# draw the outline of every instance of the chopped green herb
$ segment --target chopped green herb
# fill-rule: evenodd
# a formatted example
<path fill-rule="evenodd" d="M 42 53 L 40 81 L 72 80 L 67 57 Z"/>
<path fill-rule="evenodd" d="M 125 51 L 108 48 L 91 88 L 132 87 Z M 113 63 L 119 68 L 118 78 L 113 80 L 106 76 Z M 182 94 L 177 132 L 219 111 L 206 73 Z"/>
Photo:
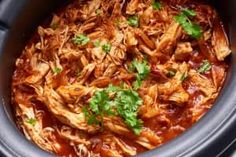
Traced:
<path fill-rule="evenodd" d="M 82 109 L 82 110 L 85 115 L 85 117 L 89 117 L 90 113 L 89 115 L 89 111 L 87 107 L 86 109 L 85 105 Z"/>
<path fill-rule="evenodd" d="M 180 79 L 182 82 L 187 79 L 188 75 L 186 71 L 185 73 L 183 73 Z"/>
<path fill-rule="evenodd" d="M 83 34 L 78 34 L 80 35 L 77 35 L 72 39 L 75 44 L 82 45 L 86 45 L 90 40 L 87 36 Z"/>
<path fill-rule="evenodd" d="M 132 83 L 134 84 L 132 84 L 134 89 L 137 90 L 141 87 L 142 83 L 142 81 L 140 75 L 136 74 L 136 80 Z"/>
<path fill-rule="evenodd" d="M 101 42 L 99 41 L 101 40 L 97 40 L 93 42 L 93 44 L 95 47 L 99 47 Z"/>
<path fill-rule="evenodd" d="M 178 15 L 174 17 L 175 21 L 179 23 L 183 28 L 187 34 L 197 39 L 199 39 L 202 35 L 201 28 L 200 26 L 196 24 L 191 22 L 188 17 L 195 16 L 196 14 L 195 12 L 191 10 L 186 9 L 184 10 Z"/>
<path fill-rule="evenodd" d="M 89 106 L 88 108 L 84 107 L 83 110 L 84 113 L 87 120 L 87 122 L 89 125 L 96 124 L 98 125 L 99 124 L 103 125 L 103 116 L 111 115 L 114 114 L 111 103 L 111 99 L 110 99 L 108 94 L 106 90 L 101 90 L 103 91 L 96 91 L 94 95 L 90 100 L 89 102 Z"/>
<path fill-rule="evenodd" d="M 131 71 L 135 71 L 136 69 L 137 73 L 136 76 L 136 80 L 133 84 L 134 89 L 136 90 L 141 86 L 142 82 L 142 80 L 147 79 L 145 78 L 149 75 L 150 71 L 150 67 L 147 63 L 146 61 L 138 62 L 140 61 L 135 60 L 133 61 L 132 61 L 130 69 Z"/>
<path fill-rule="evenodd" d="M 211 65 L 208 60 L 204 60 L 201 66 L 198 70 L 199 73 L 204 73 L 210 70 L 211 69 Z"/>
<path fill-rule="evenodd" d="M 150 68 L 148 64 L 147 65 L 147 61 L 143 60 L 145 61 L 140 62 L 136 60 L 134 60 L 133 62 L 132 60 L 132 65 L 136 70 L 140 76 L 141 79 L 145 79 L 148 75 L 150 72 Z"/>
<path fill-rule="evenodd" d="M 103 51 L 106 51 L 104 52 L 109 53 L 111 49 L 111 44 L 108 43 L 103 45 L 102 46 Z"/>
<path fill-rule="evenodd" d="M 124 89 L 130 88 L 128 87 L 130 86 L 126 83 L 122 81 L 120 84 L 120 87 Z"/>
<path fill-rule="evenodd" d="M 120 90 L 120 88 L 112 85 L 110 84 L 106 89 L 107 92 L 110 93 L 116 92 Z"/>
<path fill-rule="evenodd" d="M 85 106 L 83 109 L 88 124 L 99 124 L 103 127 L 103 118 L 104 116 L 108 116 L 115 115 L 115 112 L 124 119 L 125 123 L 133 130 L 135 134 L 139 134 L 141 130 L 142 125 L 142 121 L 137 117 L 138 107 L 142 104 L 142 100 L 139 96 L 138 93 L 132 90 L 128 89 L 122 89 L 122 88 L 111 85 L 108 86 L 108 87 L 100 91 L 95 92 L 95 93 L 92 97 L 89 102 L 89 106 L 86 108 Z M 114 93 L 113 94 L 112 98 L 108 95 L 112 93 Z"/>
<path fill-rule="evenodd" d="M 192 17 L 196 16 L 196 12 L 193 10 L 187 9 L 183 9 L 182 11 L 184 15 L 186 15 L 188 17 Z"/>
<path fill-rule="evenodd" d="M 54 70 L 53 68 L 53 73 L 58 74 L 62 72 L 62 69 L 58 67 L 57 66 Z"/>
<path fill-rule="evenodd" d="M 171 77 L 170 78 L 175 76 L 176 72 L 177 71 L 169 70 L 167 74 L 166 75 L 167 77 Z"/>
<path fill-rule="evenodd" d="M 137 114 L 139 106 L 142 104 L 142 100 L 139 96 L 138 93 L 132 90 L 122 90 L 118 92 L 117 91 L 117 95 L 114 101 L 117 107 L 118 114 L 124 119 L 126 124 L 131 128 L 132 128 L 135 134 L 139 135 L 141 130 L 142 124 L 142 122 L 139 118 L 138 120 Z"/>
<path fill-rule="evenodd" d="M 96 114 L 101 114 L 101 113 L 105 114 L 109 114 L 111 111 L 111 107 L 109 103 L 111 101 L 106 91 L 104 90 L 100 91 L 95 92 L 94 96 L 91 99 L 89 103 L 91 110 Z"/>
<path fill-rule="evenodd" d="M 153 9 L 156 10 L 160 10 L 161 8 L 161 3 L 157 1 L 154 0 L 152 4 Z"/>
<path fill-rule="evenodd" d="M 26 120 L 26 123 L 31 124 L 32 126 L 36 126 L 35 125 L 37 122 L 37 120 L 33 118 L 29 118 L 31 119 Z"/>
<path fill-rule="evenodd" d="M 96 124 L 97 125 L 101 124 L 101 122 L 97 119 L 95 115 L 92 115 L 88 118 L 88 122 L 86 122 L 90 125 Z"/>
<path fill-rule="evenodd" d="M 127 19 L 128 25 L 129 25 L 133 27 L 138 27 L 139 25 L 139 20 L 138 16 L 132 16 Z"/>

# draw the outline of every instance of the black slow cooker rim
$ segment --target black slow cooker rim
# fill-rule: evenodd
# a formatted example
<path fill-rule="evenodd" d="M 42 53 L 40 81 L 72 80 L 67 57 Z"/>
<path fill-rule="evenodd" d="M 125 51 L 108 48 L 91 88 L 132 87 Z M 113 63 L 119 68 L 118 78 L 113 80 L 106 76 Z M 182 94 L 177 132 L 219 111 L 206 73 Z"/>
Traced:
<path fill-rule="evenodd" d="M 163 157 L 200 156 L 214 156 L 218 154 L 229 144 L 233 141 L 235 137 L 229 134 L 236 132 L 235 121 L 236 123 L 236 95 L 232 92 L 236 91 L 236 73 L 235 75 L 236 65 L 232 63 L 236 61 L 236 57 L 233 53 L 229 59 L 231 64 L 225 86 L 222 90 L 221 93 L 214 106 L 199 122 L 175 139 L 154 150 L 138 155 L 144 157 L 159 156 Z M 21 157 L 28 156 L 34 157 L 49 156 L 55 156 L 40 149 L 25 138 L 19 131 L 12 120 L 12 117 L 8 114 L 9 110 L 4 102 L 9 99 L 5 97 L 4 93 L 1 91 L 0 119 L 1 123 L 0 140 L 0 149 L 6 156 L 10 157 L 17 156 Z M 5 5 L 3 13 L 0 12 L 0 20 L 5 24 L 0 27 L 0 61 L 1 75 L 5 70 L 6 66 L 5 55 L 4 53 L 11 44 L 11 36 L 17 29 L 15 25 L 20 17 L 25 14 L 23 10 L 34 3 L 26 0 L 19 0 L 18 5 L 15 5 L 15 2 L 10 0 Z M 13 14 L 8 18 L 6 18 L 9 13 Z M 12 13 L 12 7 L 16 10 Z M 55 0 L 50 0 L 52 4 Z M 233 31 L 231 27 L 229 31 Z M 229 39 L 233 38 L 231 35 Z"/>

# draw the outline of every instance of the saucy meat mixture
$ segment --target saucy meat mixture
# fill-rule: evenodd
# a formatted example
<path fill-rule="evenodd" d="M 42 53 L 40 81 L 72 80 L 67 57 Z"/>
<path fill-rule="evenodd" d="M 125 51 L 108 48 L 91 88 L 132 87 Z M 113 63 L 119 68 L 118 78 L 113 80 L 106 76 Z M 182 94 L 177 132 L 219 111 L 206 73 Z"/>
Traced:
<path fill-rule="evenodd" d="M 143 0 L 95 0 L 83 1 L 75 0 L 53 15 L 50 24 L 39 26 L 35 35 L 26 46 L 22 54 L 16 61 L 16 69 L 13 76 L 12 91 L 12 101 L 16 114 L 16 121 L 26 137 L 43 149 L 61 156 L 98 157 L 113 157 L 132 156 L 155 148 L 172 139 L 183 132 L 194 124 L 211 108 L 221 89 L 227 72 L 227 65 L 224 60 L 231 52 L 222 24 L 215 10 L 207 4 L 188 0 L 167 0 L 163 1 Z"/>

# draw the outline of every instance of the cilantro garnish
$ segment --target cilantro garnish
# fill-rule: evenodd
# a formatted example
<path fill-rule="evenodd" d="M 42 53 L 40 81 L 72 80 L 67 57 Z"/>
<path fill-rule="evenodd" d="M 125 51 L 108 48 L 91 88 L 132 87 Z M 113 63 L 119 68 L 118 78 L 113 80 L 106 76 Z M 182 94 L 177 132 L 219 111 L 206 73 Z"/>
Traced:
<path fill-rule="evenodd" d="M 138 93 L 134 91 L 129 89 L 130 90 L 122 90 L 118 92 L 117 93 L 115 100 L 114 100 L 117 107 L 118 114 L 124 119 L 126 124 L 131 128 L 132 128 L 135 134 L 140 134 L 141 129 L 142 125 L 142 121 L 141 120 L 137 118 L 137 114 L 138 108 L 142 103 L 142 99 L 139 97 Z"/>
<path fill-rule="evenodd" d="M 83 34 L 78 34 L 80 35 L 77 35 L 72 39 L 75 44 L 82 45 L 86 45 L 90 40 L 87 36 Z"/>
<path fill-rule="evenodd" d="M 53 73 L 57 74 L 61 73 L 62 69 L 58 67 L 57 66 L 54 70 L 53 68 Z"/>
<path fill-rule="evenodd" d="M 104 52 L 109 53 L 111 49 L 111 44 L 108 43 L 103 45 L 102 46 L 103 51 L 106 51 Z"/>
<path fill-rule="evenodd" d="M 204 60 L 201 66 L 198 70 L 199 73 L 204 73 L 210 70 L 211 69 L 211 65 L 208 60 Z"/>
<path fill-rule="evenodd" d="M 101 42 L 99 41 L 101 40 L 97 40 L 93 42 L 93 44 L 95 47 L 99 47 Z"/>
<path fill-rule="evenodd" d="M 183 28 L 187 34 L 197 39 L 198 39 L 202 36 L 201 27 L 195 23 L 192 23 L 189 18 L 189 17 L 193 17 L 197 15 L 196 14 L 195 11 L 187 9 L 184 9 L 180 14 L 174 17 L 175 21 L 179 23 Z"/>
<path fill-rule="evenodd" d="M 138 107 L 142 104 L 142 100 L 139 96 L 138 93 L 130 89 L 122 89 L 122 88 L 111 85 L 108 86 L 108 87 L 100 91 L 95 92 L 95 93 L 92 97 L 89 102 L 89 106 L 83 108 L 83 111 L 87 119 L 87 123 L 90 124 L 95 124 L 103 126 L 103 117 L 106 116 L 110 116 L 115 114 L 116 113 L 121 117 L 123 118 L 125 123 L 133 130 L 135 134 L 139 134 L 141 130 L 142 125 L 142 121 L 137 117 L 138 115 Z M 108 95 L 112 93 L 114 93 L 113 94 L 112 98 Z"/>
<path fill-rule="evenodd" d="M 156 10 L 160 10 L 161 8 L 161 3 L 157 1 L 154 0 L 152 4 L 153 9 Z"/>
<path fill-rule="evenodd" d="M 138 16 L 132 16 L 128 18 L 127 21 L 128 25 L 132 26 L 133 27 L 138 27 L 139 25 L 139 20 Z"/>
<path fill-rule="evenodd" d="M 184 14 L 185 15 L 189 17 L 193 17 L 196 16 L 196 12 L 193 10 L 187 9 L 183 9 L 182 11 Z"/>
<path fill-rule="evenodd" d="M 92 98 L 91 98 L 89 102 L 89 106 L 88 108 L 84 107 L 83 110 L 84 113 L 87 119 L 87 123 L 90 125 L 95 124 L 103 126 L 103 116 L 111 115 L 114 114 L 111 103 L 111 99 L 110 99 L 108 94 L 106 90 L 102 90 L 100 91 L 96 91 Z"/>
<path fill-rule="evenodd" d="M 133 83 L 133 88 L 136 90 L 140 88 L 142 84 L 142 80 L 140 76 L 141 75 L 136 74 L 136 79 Z"/>
<path fill-rule="evenodd" d="M 147 79 L 145 78 L 149 75 L 150 71 L 150 67 L 147 63 L 146 61 L 138 62 L 140 61 L 135 60 L 133 62 L 132 60 L 131 66 L 131 70 L 133 71 L 137 71 L 136 76 L 136 81 L 133 83 L 134 89 L 138 89 L 141 85 L 142 84 L 142 80 Z"/>
<path fill-rule="evenodd" d="M 188 73 L 186 72 L 184 72 L 181 77 L 180 79 L 182 82 L 187 79 L 188 75 Z"/>
<path fill-rule="evenodd" d="M 32 126 L 36 126 L 35 125 L 37 121 L 37 120 L 33 118 L 30 118 L 26 120 L 26 123 L 31 124 Z"/>

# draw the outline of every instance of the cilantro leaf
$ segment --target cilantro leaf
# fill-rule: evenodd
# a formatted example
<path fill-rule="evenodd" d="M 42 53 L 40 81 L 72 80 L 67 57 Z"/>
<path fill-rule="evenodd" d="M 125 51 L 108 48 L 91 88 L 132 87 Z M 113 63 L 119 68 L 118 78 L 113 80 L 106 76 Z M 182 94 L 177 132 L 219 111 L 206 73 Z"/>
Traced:
<path fill-rule="evenodd" d="M 75 44 L 82 45 L 86 45 L 90 40 L 90 38 L 83 34 L 78 34 L 80 35 L 77 35 L 72 39 Z"/>
<path fill-rule="evenodd" d="M 82 110 L 85 115 L 88 124 L 90 125 L 95 124 L 103 126 L 103 117 L 106 116 L 114 115 L 115 110 L 117 114 L 124 119 L 124 121 L 127 125 L 129 127 L 133 130 L 135 134 L 139 134 L 141 130 L 142 126 L 142 122 L 138 117 L 138 110 L 139 106 L 143 103 L 141 98 L 139 97 L 138 93 L 130 89 L 122 89 L 122 88 L 111 85 L 108 86 L 108 87 L 100 91 L 96 91 L 95 93 L 90 100 L 88 106 L 83 108 Z M 110 98 L 108 93 L 114 93 L 114 95 Z"/>
<path fill-rule="evenodd" d="M 141 86 L 142 85 L 142 81 L 140 75 L 137 74 L 136 76 L 136 80 L 134 81 L 132 85 L 133 85 L 134 90 L 138 90 Z"/>
<path fill-rule="evenodd" d="M 184 73 L 183 73 L 180 79 L 182 82 L 187 79 L 188 75 L 188 73 L 186 72 Z"/>
<path fill-rule="evenodd" d="M 137 90 L 139 87 L 140 89 L 141 83 L 142 85 L 142 80 L 147 79 L 145 78 L 149 75 L 150 71 L 150 67 L 147 63 L 146 61 L 138 62 L 140 61 L 135 60 L 133 61 L 132 61 L 130 69 L 131 71 L 135 71 L 136 69 L 137 73 L 136 76 L 136 80 L 133 84 L 134 89 Z"/>
<path fill-rule="evenodd" d="M 105 89 L 100 91 L 96 91 L 92 98 L 90 99 L 89 104 L 87 107 L 83 107 L 83 109 L 82 110 L 85 115 L 86 119 L 87 119 L 87 123 L 90 125 L 94 124 L 103 126 L 103 117 L 106 116 L 112 115 L 114 114 L 113 109 L 113 107 L 111 103 L 111 99 L 110 99 L 108 94 Z"/>
<path fill-rule="evenodd" d="M 53 68 L 53 73 L 56 74 L 58 74 L 62 72 L 62 69 L 58 67 L 57 66 L 54 70 Z"/>
<path fill-rule="evenodd" d="M 160 2 L 154 0 L 152 4 L 153 9 L 156 10 L 160 10 L 161 8 L 162 7 Z"/>
<path fill-rule="evenodd" d="M 196 12 L 193 10 L 187 9 L 183 9 L 182 11 L 184 15 L 188 16 L 189 18 L 189 16 L 192 17 L 196 16 Z"/>
<path fill-rule="evenodd" d="M 101 42 L 100 40 L 97 40 L 93 42 L 93 44 L 95 47 L 99 47 Z"/>
<path fill-rule="evenodd" d="M 35 118 L 30 118 L 26 120 L 26 123 L 31 124 L 32 126 L 36 126 L 34 125 L 38 122 L 37 121 Z"/>
<path fill-rule="evenodd" d="M 211 65 L 208 60 L 204 60 L 201 66 L 198 70 L 199 73 L 204 73 L 210 70 L 211 69 Z"/>
<path fill-rule="evenodd" d="M 111 49 L 111 44 L 108 43 L 103 45 L 102 46 L 103 51 L 106 51 L 104 52 L 109 53 Z"/>
<path fill-rule="evenodd" d="M 132 16 L 128 18 L 127 21 L 128 25 L 132 26 L 133 27 L 138 27 L 139 25 L 139 20 L 138 16 Z"/>
<path fill-rule="evenodd" d="M 91 115 L 88 119 L 87 123 L 90 125 L 94 124 L 99 125 L 100 123 L 100 122 L 96 117 L 95 115 Z"/>
<path fill-rule="evenodd" d="M 109 85 L 106 89 L 107 92 L 110 93 L 116 92 L 122 89 L 118 88 L 120 87 L 114 86 L 111 84 L 109 84 Z"/>
<path fill-rule="evenodd" d="M 192 24 L 186 24 L 184 28 L 185 28 L 185 30 L 187 33 L 188 34 L 197 39 L 199 39 L 200 38 L 202 34 L 201 33 L 201 27 L 198 25 L 194 23 L 190 23 Z"/>
<path fill-rule="evenodd" d="M 109 97 L 105 90 L 101 90 L 103 91 L 99 91 L 95 92 L 94 96 L 91 99 L 89 103 L 91 110 L 96 114 L 100 114 L 102 112 L 110 110 L 109 105 L 110 98 Z"/>
<path fill-rule="evenodd" d="M 131 65 L 132 63 L 132 65 L 137 71 L 140 76 L 141 79 L 145 79 L 148 75 L 150 72 L 150 68 L 148 64 L 147 65 L 147 61 L 144 61 L 140 62 L 136 60 L 132 61 Z"/>
<path fill-rule="evenodd" d="M 137 114 L 139 106 L 143 103 L 141 98 L 139 97 L 138 93 L 132 90 L 123 90 L 118 92 L 116 97 L 114 101 L 117 106 L 117 110 L 118 114 L 122 117 L 127 125 L 131 128 L 132 128 L 135 134 L 139 134 L 141 130 L 142 124 L 142 122 L 139 118 L 138 120 Z"/>
<path fill-rule="evenodd" d="M 180 14 L 174 17 L 175 21 L 179 23 L 183 28 L 187 34 L 197 39 L 199 39 L 202 35 L 201 28 L 200 26 L 196 24 L 191 22 L 188 17 L 196 16 L 196 13 L 194 11 L 186 9 L 184 9 Z"/>

